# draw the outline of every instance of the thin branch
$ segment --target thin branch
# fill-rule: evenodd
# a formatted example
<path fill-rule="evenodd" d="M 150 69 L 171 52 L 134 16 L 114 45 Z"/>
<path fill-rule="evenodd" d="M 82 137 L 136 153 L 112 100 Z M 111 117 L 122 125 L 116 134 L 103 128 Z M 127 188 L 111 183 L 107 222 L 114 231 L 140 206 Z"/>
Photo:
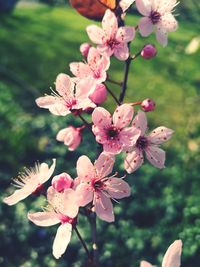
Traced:
<path fill-rule="evenodd" d="M 106 86 L 107 90 L 113 98 L 118 105 L 120 105 L 120 102 L 119 101 L 113 92 L 109 89 L 107 85 Z"/>
<path fill-rule="evenodd" d="M 92 134 L 93 134 L 90 123 L 87 122 L 82 116 L 83 115 L 78 114 L 79 117 L 88 129 L 89 129 Z"/>
<path fill-rule="evenodd" d="M 109 78 L 105 81 L 107 81 L 116 85 L 121 86 L 122 86 L 122 82 L 115 81 Z"/>
<path fill-rule="evenodd" d="M 86 244 L 83 239 L 78 230 L 76 226 L 75 225 L 74 229 L 83 247 L 89 259 L 92 261 L 90 253 L 86 245 Z"/>
<path fill-rule="evenodd" d="M 129 58 L 125 61 L 124 73 L 124 77 L 121 89 L 121 93 L 119 98 L 119 102 L 122 103 L 124 99 L 126 93 L 128 78 L 129 71 L 131 60 L 132 60 L 131 57 L 127 57 Z"/>

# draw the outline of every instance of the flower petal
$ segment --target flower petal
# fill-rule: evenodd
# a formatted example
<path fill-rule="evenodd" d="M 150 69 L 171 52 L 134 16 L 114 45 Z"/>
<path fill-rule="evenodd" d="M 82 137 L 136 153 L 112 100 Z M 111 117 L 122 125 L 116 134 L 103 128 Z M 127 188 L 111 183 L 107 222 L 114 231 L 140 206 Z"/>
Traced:
<path fill-rule="evenodd" d="M 93 192 L 91 188 L 88 184 L 84 183 L 79 184 L 76 188 L 76 202 L 78 206 L 82 206 L 83 207 L 91 202 L 93 198 Z"/>
<path fill-rule="evenodd" d="M 53 256 L 57 259 L 59 259 L 64 253 L 65 252 L 68 245 L 71 239 L 72 229 L 72 225 L 68 223 L 67 223 L 60 225 L 57 231 L 56 236 L 54 240 L 53 247 Z"/>
<path fill-rule="evenodd" d="M 94 198 L 94 205 L 97 216 L 101 219 L 108 222 L 113 222 L 114 220 L 113 206 L 111 200 L 101 192 L 96 192 Z"/>
<path fill-rule="evenodd" d="M 133 40 L 135 36 L 135 28 L 130 26 L 123 26 L 125 27 L 120 27 L 117 32 L 116 36 L 116 40 L 119 42 L 121 42 L 125 43 L 129 42 Z"/>
<path fill-rule="evenodd" d="M 118 106 L 113 115 L 113 123 L 116 127 L 121 129 L 127 127 L 130 123 L 133 117 L 134 111 L 133 107 L 131 105 L 127 104 L 122 104 L 124 105 Z"/>
<path fill-rule="evenodd" d="M 101 107 L 99 107 L 95 109 L 92 114 L 92 120 L 94 124 L 93 128 L 94 127 L 95 129 L 95 126 L 102 127 L 109 127 L 107 126 L 111 125 L 111 116 L 109 112 L 105 109 Z"/>
<path fill-rule="evenodd" d="M 149 15 L 151 11 L 151 4 L 149 0 L 137 0 L 135 1 L 137 9 L 141 14 L 145 16 L 149 16 Z"/>
<path fill-rule="evenodd" d="M 15 190 L 15 192 L 11 195 L 3 199 L 3 202 L 8 205 L 13 205 L 24 199 L 30 195 L 30 194 L 36 190 L 37 186 L 33 187 L 35 188 L 29 187 L 30 188 L 25 187 L 21 189 Z"/>
<path fill-rule="evenodd" d="M 180 240 L 176 240 L 175 242 L 171 244 L 169 248 L 167 250 L 164 256 L 162 264 L 162 267 L 180 267 L 181 263 L 181 259 L 182 245 L 182 241 Z"/>
<path fill-rule="evenodd" d="M 135 148 L 133 151 L 128 153 L 126 159 L 125 157 L 124 166 L 125 169 L 129 174 L 134 172 L 135 171 L 142 165 L 144 160 L 143 155 L 141 151 L 139 149 Z"/>
<path fill-rule="evenodd" d="M 121 43 L 120 45 L 116 46 L 114 50 L 114 54 L 116 58 L 122 61 L 125 61 L 129 56 L 129 51 L 128 47 L 126 43 Z"/>
<path fill-rule="evenodd" d="M 88 35 L 91 41 L 96 44 L 102 44 L 102 43 L 104 36 L 104 31 L 99 27 L 95 25 L 89 25 L 91 26 L 87 26 L 86 29 Z"/>
<path fill-rule="evenodd" d="M 91 71 L 88 65 L 83 63 L 84 62 L 73 62 L 68 66 L 70 66 L 70 70 L 74 76 L 81 78 L 84 78 L 88 76 L 91 72 Z"/>
<path fill-rule="evenodd" d="M 53 162 L 50 168 L 48 166 L 46 163 L 42 163 L 40 166 L 39 175 L 38 173 L 39 182 L 42 184 L 46 182 L 52 175 L 55 169 L 56 163 L 56 159 L 53 159 Z"/>
<path fill-rule="evenodd" d="M 86 182 L 90 181 L 90 179 L 96 176 L 95 168 L 94 167 L 90 160 L 87 156 L 84 155 L 78 158 L 77 165 L 76 170 L 77 168 L 77 174 L 81 181 Z"/>
<path fill-rule="evenodd" d="M 121 142 L 123 146 L 123 150 L 126 151 L 133 147 L 138 139 L 140 135 L 141 131 L 134 127 L 127 127 L 121 130 L 119 135 L 120 141 Z"/>
<path fill-rule="evenodd" d="M 159 43 L 164 47 L 167 46 L 168 42 L 168 35 L 166 30 L 162 28 L 158 27 L 156 29 L 156 38 Z"/>
<path fill-rule="evenodd" d="M 144 135 L 147 129 L 147 119 L 145 113 L 141 111 L 138 111 L 138 113 L 134 120 L 133 119 L 132 126 L 135 127 L 141 131 L 141 136 L 145 136 Z"/>
<path fill-rule="evenodd" d="M 76 191 L 70 188 L 66 189 L 65 189 L 63 194 L 63 200 L 61 213 L 71 218 L 75 218 L 77 216 L 79 208 L 79 205 L 77 205 L 77 195 Z"/>
<path fill-rule="evenodd" d="M 165 151 L 159 148 L 159 147 L 155 145 L 151 145 L 145 149 L 146 156 L 149 162 L 156 167 L 160 169 L 165 168 L 165 164 L 164 166 L 165 160 Z"/>
<path fill-rule="evenodd" d="M 140 266 L 141 267 L 153 267 L 153 265 L 152 265 L 146 261 L 141 261 Z"/>
<path fill-rule="evenodd" d="M 148 135 L 147 139 L 153 144 L 154 144 L 158 145 L 163 143 L 169 140 L 172 136 L 172 134 L 175 132 L 171 129 L 167 128 L 163 126 L 160 126 L 155 129 Z"/>
<path fill-rule="evenodd" d="M 153 25 L 151 21 L 148 17 L 144 17 L 140 19 L 138 25 L 140 34 L 144 37 L 149 36 L 153 31 Z"/>
<path fill-rule="evenodd" d="M 46 211 L 44 212 L 28 213 L 28 219 L 34 223 L 35 224 L 39 226 L 45 227 L 54 225 L 60 222 L 60 220 L 58 218 L 56 213 L 52 211 L 53 212 L 46 212 Z"/>
<path fill-rule="evenodd" d="M 175 18 L 172 14 L 169 13 L 165 14 L 165 15 L 161 17 L 161 20 L 159 24 L 157 25 L 159 26 L 165 30 L 165 31 L 169 32 L 173 32 L 177 30 L 178 26 L 178 24 Z"/>
<path fill-rule="evenodd" d="M 113 155 L 106 153 L 101 153 L 97 160 L 96 161 L 94 165 L 97 170 L 99 177 L 103 177 L 102 178 L 107 176 L 108 175 L 112 172 L 115 161 L 115 159 L 114 155 Z"/>
<path fill-rule="evenodd" d="M 127 182 L 126 182 L 121 178 L 110 178 L 104 183 L 106 186 L 105 190 L 107 191 L 110 197 L 115 199 L 119 199 L 130 196 L 131 190 L 131 189 Z"/>
<path fill-rule="evenodd" d="M 117 19 L 114 13 L 109 9 L 107 9 L 104 16 L 102 20 L 102 27 L 105 33 L 106 33 L 106 37 L 109 39 L 114 38 L 117 32 L 118 28 L 118 24 Z"/>
<path fill-rule="evenodd" d="M 57 76 L 56 81 L 56 90 L 60 95 L 66 99 L 72 96 L 73 90 L 73 82 L 72 84 L 71 80 L 70 76 L 69 76 L 65 74 L 61 73 Z"/>

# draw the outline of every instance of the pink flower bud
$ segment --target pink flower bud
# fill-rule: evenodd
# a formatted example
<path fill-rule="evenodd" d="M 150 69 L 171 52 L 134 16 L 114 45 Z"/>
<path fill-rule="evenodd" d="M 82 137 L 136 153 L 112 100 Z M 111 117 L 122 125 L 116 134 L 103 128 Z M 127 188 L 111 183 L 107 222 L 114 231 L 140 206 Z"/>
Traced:
<path fill-rule="evenodd" d="M 145 45 L 141 52 L 141 56 L 145 59 L 150 59 L 156 56 L 157 52 L 156 47 L 154 45 L 150 44 L 146 45 Z"/>
<path fill-rule="evenodd" d="M 65 190 L 65 189 L 72 188 L 73 186 L 73 180 L 70 175 L 69 175 L 66 173 L 62 173 L 59 175 L 53 177 L 55 178 L 53 178 L 51 183 L 53 187 L 56 191 L 61 192 Z"/>
<path fill-rule="evenodd" d="M 107 98 L 107 90 L 104 84 L 97 84 L 95 89 L 93 93 L 91 94 L 90 94 L 89 98 L 96 104 L 102 104 Z"/>
<path fill-rule="evenodd" d="M 89 50 L 90 50 L 91 46 L 89 43 L 83 43 L 82 45 L 81 43 L 80 50 L 80 51 L 83 56 L 83 57 L 87 58 Z"/>
<path fill-rule="evenodd" d="M 141 107 L 143 111 L 148 112 L 153 111 L 154 110 L 156 105 L 154 101 L 152 99 L 146 98 L 148 99 L 143 100 L 141 104 Z"/>
<path fill-rule="evenodd" d="M 81 134 L 80 132 L 81 128 L 75 128 L 71 126 L 68 127 L 63 129 L 59 131 L 56 137 L 57 140 L 61 142 L 64 142 L 65 145 L 69 147 L 67 148 L 71 151 L 75 150 L 79 145 L 82 139 Z"/>

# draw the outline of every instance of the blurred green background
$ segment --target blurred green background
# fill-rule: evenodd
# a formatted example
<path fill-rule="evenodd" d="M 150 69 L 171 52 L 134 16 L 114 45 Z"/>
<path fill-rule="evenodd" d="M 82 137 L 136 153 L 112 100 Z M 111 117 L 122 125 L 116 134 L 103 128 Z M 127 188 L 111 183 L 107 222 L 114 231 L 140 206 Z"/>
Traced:
<path fill-rule="evenodd" d="M 200 196 L 199 192 L 200 128 L 200 74 L 199 69 L 200 49 L 189 55 L 184 51 L 193 38 L 198 37 L 200 28 L 199 19 L 200 6 L 198 1 L 181 1 L 177 12 L 180 26 L 178 32 L 170 34 L 169 45 L 164 49 L 157 44 L 158 56 L 149 62 L 139 58 L 132 63 L 126 99 L 130 101 L 137 101 L 149 97 L 153 98 L 157 104 L 156 111 L 148 114 L 150 129 L 162 125 L 175 129 L 175 136 L 164 146 L 167 151 L 166 169 L 161 171 L 147 164 L 127 178 L 132 187 L 132 197 L 115 204 L 116 222 L 111 225 L 98 220 L 98 232 L 101 266 L 110 267 L 139 266 L 139 261 L 145 259 L 160 267 L 163 255 L 170 243 L 179 238 L 183 240 L 184 246 L 181 266 L 186 267 L 199 266 L 200 258 Z M 36 107 L 35 98 L 45 93 L 49 93 L 49 87 L 52 86 L 58 73 L 62 72 L 69 73 L 69 62 L 81 60 L 79 49 L 80 44 L 89 40 L 84 28 L 93 22 L 82 17 L 68 5 L 58 5 L 64 1 L 47 1 L 50 5 L 43 4 L 32 1 L 19 1 L 15 9 L 8 13 L 0 12 L 0 176 L 1 198 L 13 192 L 10 179 L 26 166 L 32 166 L 36 160 L 50 162 L 52 158 L 57 157 L 56 174 L 66 171 L 75 178 L 76 172 L 75 167 L 76 161 L 81 154 L 88 154 L 93 161 L 95 157 L 95 142 L 91 142 L 92 136 L 85 130 L 83 141 L 78 150 L 73 153 L 55 140 L 57 132 L 68 125 L 81 125 L 80 121 L 71 116 L 66 117 L 55 117 L 45 110 Z M 58 262 L 52 257 L 51 250 L 56 227 L 40 228 L 30 223 L 26 217 L 27 211 L 32 210 L 38 211 L 46 203 L 43 198 L 32 197 L 9 208 L 4 204 L 0 204 L 0 267 L 53 267 L 84 266 L 86 257 L 82 248 L 74 235 L 65 255 Z M 123 75 L 123 63 L 113 59 L 109 74 L 113 79 L 121 80 Z M 145 43 L 155 43 L 154 36 L 143 39 L 138 34 L 131 47 L 132 53 L 137 53 Z M 90 247 L 90 233 L 85 218 L 79 220 L 79 229 Z M 139 17 L 134 14 L 127 17 L 127 24 L 136 25 Z M 114 102 L 110 98 L 104 105 L 111 111 L 115 109 Z M 117 158 L 116 170 L 122 169 L 122 158 Z M 109 86 L 117 94 L 120 90 L 115 86 Z"/>

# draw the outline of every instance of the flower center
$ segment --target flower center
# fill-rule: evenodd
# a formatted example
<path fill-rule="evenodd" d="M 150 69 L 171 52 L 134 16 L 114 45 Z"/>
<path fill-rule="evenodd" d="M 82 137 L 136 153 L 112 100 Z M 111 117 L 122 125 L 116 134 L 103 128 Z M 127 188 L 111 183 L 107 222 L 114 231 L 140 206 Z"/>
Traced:
<path fill-rule="evenodd" d="M 109 139 L 113 140 L 114 139 L 117 137 L 118 137 L 119 133 L 119 131 L 116 127 L 112 126 L 111 127 L 107 129 L 106 133 L 108 138 Z"/>
<path fill-rule="evenodd" d="M 119 42 L 114 39 L 109 39 L 111 40 L 107 40 L 106 45 L 110 47 L 111 49 L 112 50 L 121 43 L 119 43 Z"/>
<path fill-rule="evenodd" d="M 91 184 L 91 185 L 95 191 L 100 190 L 104 187 L 104 185 L 103 181 L 99 180 L 98 181 L 96 178 L 92 179 Z"/>
<path fill-rule="evenodd" d="M 154 25 L 155 24 L 156 24 L 160 21 L 161 15 L 158 11 L 151 11 L 151 13 L 149 17 Z"/>
<path fill-rule="evenodd" d="M 66 107 L 70 109 L 72 109 L 74 105 L 78 104 L 77 103 L 77 100 L 75 99 L 72 99 L 65 101 Z"/>
<path fill-rule="evenodd" d="M 58 213 L 58 218 L 62 224 L 67 223 L 71 223 L 69 224 L 75 225 L 77 221 L 77 219 L 75 218 L 71 218 L 60 213 L 59 215 Z"/>
<path fill-rule="evenodd" d="M 146 137 L 142 136 L 140 136 L 137 141 L 136 143 L 136 147 L 142 150 L 144 150 L 148 145 L 148 141 Z"/>

